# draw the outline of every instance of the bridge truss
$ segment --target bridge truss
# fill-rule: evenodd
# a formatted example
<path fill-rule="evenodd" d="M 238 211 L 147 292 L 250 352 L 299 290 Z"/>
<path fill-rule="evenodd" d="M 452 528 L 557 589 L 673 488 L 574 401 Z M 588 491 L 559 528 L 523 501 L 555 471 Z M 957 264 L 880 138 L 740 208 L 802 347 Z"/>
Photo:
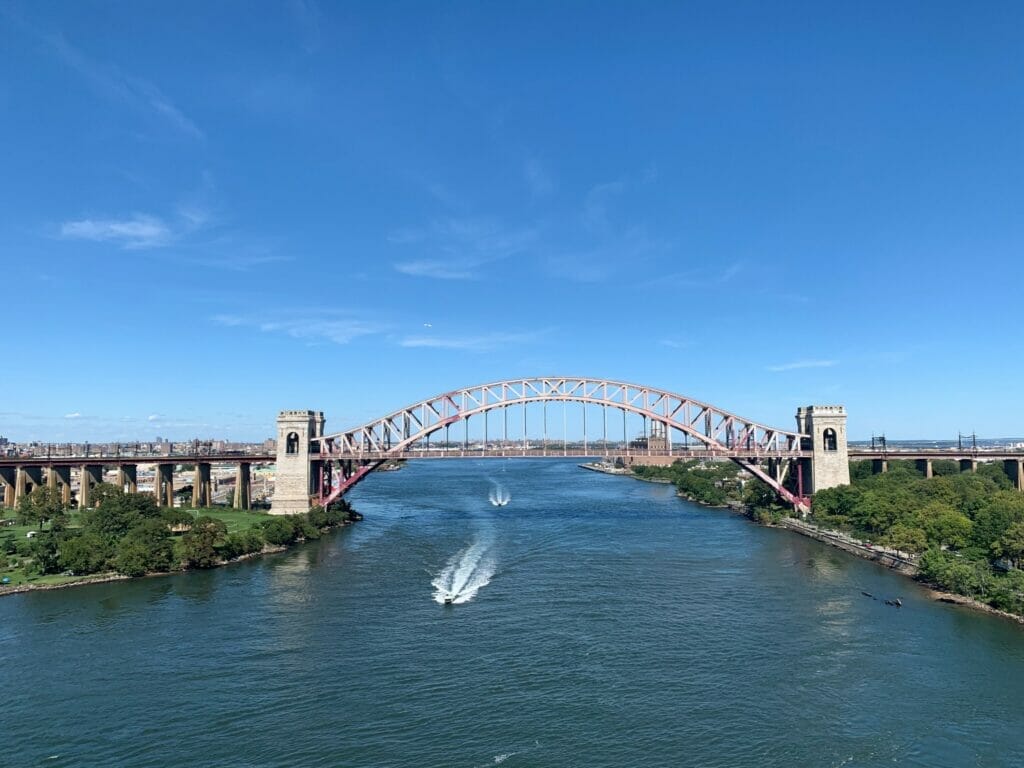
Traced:
<path fill-rule="evenodd" d="M 783 487 L 780 461 L 803 457 L 802 444 L 807 435 L 763 425 L 695 399 L 655 388 L 604 379 L 551 377 L 507 380 L 455 390 L 407 406 L 364 425 L 313 439 L 313 458 L 318 458 L 322 469 L 320 501 L 328 504 L 387 459 L 479 455 L 528 456 L 539 455 L 527 442 L 527 405 L 576 402 L 603 408 L 599 426 L 603 450 L 591 450 L 593 443 L 587 430 L 587 408 L 583 408 L 583 451 L 574 450 L 574 455 L 598 455 L 609 452 L 608 409 L 642 416 L 645 436 L 659 434 L 659 449 L 645 454 L 730 458 L 776 490 L 782 498 L 800 508 L 808 501 Z M 522 408 L 522 450 L 509 448 L 509 414 L 513 408 Z M 468 451 L 469 420 L 483 416 L 483 447 L 477 451 Z M 466 449 L 452 454 L 448 429 L 459 422 L 465 422 Z M 497 434 L 489 434 L 488 414 L 492 411 L 505 412 Z M 430 436 L 444 432 L 444 450 L 431 449 Z M 489 440 L 501 440 L 501 451 L 488 450 Z M 546 410 L 542 445 L 547 446 Z M 541 455 L 570 455 L 566 452 L 544 451 Z M 696 454 L 690 449 L 693 444 L 701 450 Z"/>

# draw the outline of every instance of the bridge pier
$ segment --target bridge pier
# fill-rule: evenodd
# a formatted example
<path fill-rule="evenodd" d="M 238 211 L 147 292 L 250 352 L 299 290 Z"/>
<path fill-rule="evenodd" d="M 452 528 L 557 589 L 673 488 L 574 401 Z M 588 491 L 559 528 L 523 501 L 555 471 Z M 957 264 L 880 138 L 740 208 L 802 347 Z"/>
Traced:
<path fill-rule="evenodd" d="M 62 503 L 66 506 L 70 506 L 71 502 L 71 466 L 52 466 L 48 469 L 47 476 L 47 483 L 51 488 L 60 490 Z"/>
<path fill-rule="evenodd" d="M 918 470 L 927 478 L 933 478 L 933 465 L 931 459 L 918 459 L 915 463 Z"/>
<path fill-rule="evenodd" d="M 173 475 L 174 465 L 162 463 L 155 465 L 154 484 L 154 495 L 159 506 L 174 507 L 174 488 Z"/>
<path fill-rule="evenodd" d="M 251 509 L 251 465 L 247 462 L 240 462 L 237 469 L 233 503 L 233 508 L 247 510 Z"/>
<path fill-rule="evenodd" d="M 888 470 L 888 459 L 872 459 L 872 473 L 877 474 L 886 473 Z"/>
<path fill-rule="evenodd" d="M 959 461 L 960 471 L 962 472 L 969 471 L 973 473 L 977 471 L 978 461 L 976 458 L 971 458 L 967 459 L 962 459 Z"/>
<path fill-rule="evenodd" d="M 14 467 L 2 467 L 0 470 L 0 482 L 2 482 L 4 491 L 3 500 L 3 507 L 12 509 L 15 505 L 15 479 L 16 471 Z"/>
<path fill-rule="evenodd" d="M 1008 459 L 1004 461 L 1004 470 L 1014 484 L 1014 487 L 1020 492 L 1024 492 L 1024 459 Z"/>
<path fill-rule="evenodd" d="M 81 467 L 79 502 L 79 507 L 84 509 L 90 507 L 90 492 L 93 486 L 103 482 L 103 468 L 99 465 L 87 465 Z"/>
<path fill-rule="evenodd" d="M 124 491 L 131 493 L 137 493 L 137 465 L 133 464 L 122 464 L 118 466 L 116 484 Z"/>
<path fill-rule="evenodd" d="M 18 467 L 16 479 L 15 500 L 15 506 L 25 496 L 29 494 L 36 488 L 42 486 L 42 467 L 38 465 L 32 465 Z"/>
<path fill-rule="evenodd" d="M 211 476 L 211 464 L 204 462 L 195 463 L 192 502 L 192 506 L 198 508 L 209 507 L 212 503 Z"/>

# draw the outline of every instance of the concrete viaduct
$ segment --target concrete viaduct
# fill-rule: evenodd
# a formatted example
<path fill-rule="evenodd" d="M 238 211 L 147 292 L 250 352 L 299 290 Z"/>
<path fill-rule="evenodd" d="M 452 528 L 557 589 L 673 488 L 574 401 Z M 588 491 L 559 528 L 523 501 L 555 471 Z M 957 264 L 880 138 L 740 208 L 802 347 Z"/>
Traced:
<path fill-rule="evenodd" d="M 138 465 L 151 465 L 154 469 L 154 495 L 160 505 L 174 506 L 174 468 L 184 464 L 194 465 L 192 504 L 195 508 L 212 505 L 213 487 L 211 479 L 211 465 L 233 464 L 237 466 L 233 505 L 237 509 L 251 509 L 251 468 L 253 464 L 272 464 L 275 458 L 271 455 L 210 454 L 188 454 L 136 455 L 129 457 L 104 455 L 48 457 L 0 457 L 0 483 L 3 487 L 3 507 L 15 507 L 22 497 L 43 484 L 60 491 L 65 505 L 72 502 L 72 472 L 78 477 L 77 505 L 81 508 L 90 507 L 90 491 L 97 484 L 103 482 L 104 469 L 117 468 L 116 485 L 131 493 L 138 489 Z"/>

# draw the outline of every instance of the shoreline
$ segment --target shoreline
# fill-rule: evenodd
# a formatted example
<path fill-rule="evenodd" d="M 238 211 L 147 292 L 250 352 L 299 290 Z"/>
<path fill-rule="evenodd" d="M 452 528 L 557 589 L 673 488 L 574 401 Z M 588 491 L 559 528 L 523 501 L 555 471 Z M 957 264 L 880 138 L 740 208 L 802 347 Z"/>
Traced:
<path fill-rule="evenodd" d="M 185 568 L 174 570 L 149 572 L 139 576 L 130 576 L 111 571 L 88 575 L 74 581 L 52 584 L 21 584 L 14 586 L 0 586 L 0 598 L 11 595 L 40 591 L 48 591 L 121 581 L 163 577 L 218 569 L 249 560 L 273 554 L 279 554 L 306 543 L 308 539 L 299 539 L 288 545 L 266 545 L 262 551 L 244 554 L 232 559 L 219 561 L 210 568 Z M 347 527 L 357 520 L 351 520 L 322 530 L 321 533 L 327 533 Z"/>
<path fill-rule="evenodd" d="M 869 560 L 911 580 L 928 593 L 929 597 L 935 601 L 986 613 L 1024 625 L 1024 616 L 1004 611 L 971 597 L 946 591 L 916 578 L 919 569 L 912 559 L 899 556 L 894 550 L 869 545 L 837 532 L 825 530 L 797 518 L 786 517 L 777 523 L 761 523 L 746 514 L 747 508 L 740 504 L 710 505 L 677 492 L 678 497 L 710 509 L 721 509 L 741 514 L 754 524 L 769 528 L 779 528 L 810 538 L 858 557 Z M 627 476 L 639 481 L 648 480 L 637 476 L 630 471 L 609 471 L 581 465 L 582 467 L 620 476 Z"/>

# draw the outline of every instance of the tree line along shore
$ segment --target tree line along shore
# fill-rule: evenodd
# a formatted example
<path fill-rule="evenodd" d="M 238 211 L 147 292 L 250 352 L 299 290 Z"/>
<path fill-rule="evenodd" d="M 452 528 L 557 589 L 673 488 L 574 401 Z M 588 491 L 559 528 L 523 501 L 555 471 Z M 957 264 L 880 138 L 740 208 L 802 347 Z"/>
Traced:
<path fill-rule="evenodd" d="M 851 484 L 823 490 L 814 495 L 808 521 L 821 529 L 838 531 L 860 541 L 891 548 L 918 566 L 915 578 L 936 589 L 964 597 L 1016 617 L 1024 616 L 1024 494 L 1019 493 L 998 464 L 981 464 L 975 472 L 961 472 L 957 461 L 935 461 L 932 478 L 926 478 L 912 461 L 889 461 L 888 472 L 873 475 L 870 461 L 851 461 Z M 772 525 L 795 513 L 780 504 L 771 489 L 759 480 L 748 477 L 734 462 L 678 461 L 668 467 L 635 466 L 632 473 L 640 479 L 667 479 L 675 483 L 680 495 L 705 505 L 738 507 L 757 522 Z"/>
<path fill-rule="evenodd" d="M 129 577 L 213 567 L 268 551 L 277 551 L 294 543 L 314 539 L 329 529 L 361 519 L 343 499 L 327 508 L 315 507 L 301 515 L 273 516 L 265 513 L 220 507 L 192 510 L 158 506 L 152 494 L 126 492 L 115 486 L 101 484 L 93 490 L 93 508 L 82 510 L 65 508 L 59 492 L 43 485 L 22 498 L 16 509 L 6 511 L 0 522 L 0 594 L 107 579 L 118 576 Z"/>

